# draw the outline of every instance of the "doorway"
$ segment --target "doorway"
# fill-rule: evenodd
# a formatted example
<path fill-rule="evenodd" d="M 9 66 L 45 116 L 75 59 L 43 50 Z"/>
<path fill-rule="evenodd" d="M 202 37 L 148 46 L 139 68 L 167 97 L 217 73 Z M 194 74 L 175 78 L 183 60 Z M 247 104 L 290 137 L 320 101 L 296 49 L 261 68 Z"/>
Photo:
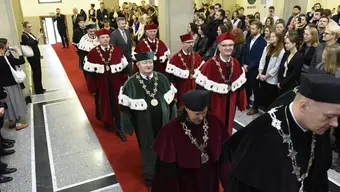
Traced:
<path fill-rule="evenodd" d="M 40 16 L 41 30 L 43 34 L 44 32 L 44 44 L 54 44 L 62 42 L 61 39 L 61 38 L 58 32 L 57 26 L 57 22 L 53 22 L 53 16 Z M 68 34 L 67 35 L 68 37 Z"/>

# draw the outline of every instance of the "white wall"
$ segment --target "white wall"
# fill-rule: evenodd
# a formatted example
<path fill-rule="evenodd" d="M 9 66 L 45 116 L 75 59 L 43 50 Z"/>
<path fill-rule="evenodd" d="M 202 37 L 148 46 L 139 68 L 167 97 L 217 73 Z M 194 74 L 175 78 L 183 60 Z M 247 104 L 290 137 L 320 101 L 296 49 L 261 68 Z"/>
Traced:
<path fill-rule="evenodd" d="M 62 0 L 62 3 L 48 3 L 40 4 L 39 5 L 38 0 L 21 0 L 21 4 L 24 17 L 41 16 L 49 15 L 51 12 L 55 13 L 56 8 L 60 8 L 62 13 L 65 14 L 72 14 L 72 11 L 75 6 L 79 9 L 77 10 L 83 9 L 87 12 L 90 7 L 91 2 L 92 3 L 96 4 L 96 8 L 98 8 L 100 2 L 97 0 Z"/>

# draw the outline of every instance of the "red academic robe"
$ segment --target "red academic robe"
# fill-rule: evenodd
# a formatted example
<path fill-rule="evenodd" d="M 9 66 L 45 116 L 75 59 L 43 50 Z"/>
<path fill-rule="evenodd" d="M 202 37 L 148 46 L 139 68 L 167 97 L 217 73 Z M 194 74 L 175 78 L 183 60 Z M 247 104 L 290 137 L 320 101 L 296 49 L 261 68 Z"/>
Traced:
<path fill-rule="evenodd" d="M 90 73 L 88 80 L 88 89 L 93 93 L 99 94 L 99 107 L 100 119 L 105 123 L 109 124 L 113 124 L 113 119 L 119 120 L 120 116 L 120 108 L 118 102 L 118 97 L 120 88 L 125 82 L 128 79 L 127 70 L 128 63 L 126 59 L 123 55 L 120 49 L 116 46 L 110 44 L 110 51 L 104 52 L 100 46 L 95 47 L 90 51 L 85 59 L 84 64 L 84 70 Z M 103 59 L 108 58 L 110 54 L 111 51 L 111 61 L 106 65 Z M 102 54 L 102 57 L 99 55 Z"/>
<path fill-rule="evenodd" d="M 154 65 L 154 71 L 161 72 L 159 73 L 165 74 L 165 72 L 166 64 L 170 55 L 170 51 L 164 43 L 164 42 L 156 38 L 154 43 L 153 43 L 147 38 L 145 38 L 139 42 L 136 47 L 134 51 L 133 55 L 137 53 L 148 52 L 155 52 Z M 133 74 L 137 73 L 139 71 L 137 66 L 135 65 L 134 64 L 133 73 Z"/>
<path fill-rule="evenodd" d="M 162 128 L 157 136 L 153 145 L 153 150 L 158 154 L 158 160 L 156 164 L 152 187 L 152 192 L 219 192 L 219 181 L 221 181 L 222 185 L 226 187 L 229 167 L 227 155 L 228 152 L 225 144 L 229 136 L 223 124 L 216 116 L 209 112 L 207 115 L 208 127 L 208 136 L 209 138 L 205 150 L 209 157 L 208 163 L 202 164 L 201 161 L 201 153 L 196 146 L 191 143 L 191 141 L 184 131 L 179 118 L 175 118 Z M 203 144 L 203 124 L 197 125 L 186 121 L 186 125 L 191 131 L 192 136 L 197 139 L 199 144 Z"/>
<path fill-rule="evenodd" d="M 196 89 L 196 85 L 194 76 L 197 72 L 199 68 L 203 63 L 203 61 L 201 57 L 198 53 L 194 52 L 193 51 L 190 55 L 185 53 L 182 49 L 181 51 L 172 56 L 166 67 L 166 72 L 170 75 L 169 79 L 174 85 L 178 91 L 177 96 L 177 100 L 179 107 L 183 106 L 182 97 L 183 94 L 192 89 Z M 184 61 L 180 60 L 183 58 Z M 185 62 L 187 66 L 184 65 Z"/>
<path fill-rule="evenodd" d="M 196 84 L 211 92 L 211 112 L 217 116 L 226 126 L 230 135 L 232 134 L 234 118 L 236 110 L 236 106 L 238 106 L 239 110 L 244 111 L 247 105 L 247 101 L 246 92 L 243 86 L 246 81 L 245 73 L 239 62 L 235 58 L 231 58 L 230 61 L 229 71 L 231 71 L 232 62 L 234 65 L 231 80 L 229 85 L 225 83 L 220 74 L 218 66 L 213 58 L 207 61 L 201 68 L 197 76 L 196 80 Z M 219 61 L 222 71 L 223 75 L 228 79 L 227 75 L 227 64 L 221 61 L 220 55 L 217 55 L 214 57 L 218 63 Z"/>

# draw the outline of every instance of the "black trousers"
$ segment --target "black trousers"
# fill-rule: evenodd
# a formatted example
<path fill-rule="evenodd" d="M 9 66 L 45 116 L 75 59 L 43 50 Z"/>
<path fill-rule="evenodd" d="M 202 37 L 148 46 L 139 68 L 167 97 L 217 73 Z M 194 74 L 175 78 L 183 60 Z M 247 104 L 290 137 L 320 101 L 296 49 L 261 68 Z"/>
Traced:
<path fill-rule="evenodd" d="M 259 82 L 256 78 L 258 74 L 258 70 L 251 70 L 253 71 L 248 71 L 246 74 L 247 81 L 246 82 L 246 95 L 247 93 L 248 106 L 250 103 L 250 98 L 253 93 L 254 93 L 254 98 L 257 93 Z M 255 98 L 254 101 L 255 103 Z"/>
<path fill-rule="evenodd" d="M 266 82 L 260 81 L 259 80 L 259 85 L 256 96 L 255 94 L 254 97 L 254 103 L 253 107 L 254 109 L 258 109 L 258 106 L 264 106 L 266 110 L 274 101 L 275 101 L 278 96 L 278 90 L 277 85 L 273 85 Z"/>
<path fill-rule="evenodd" d="M 61 38 L 63 47 L 68 47 L 69 45 L 69 41 L 67 35 L 66 29 L 64 28 L 58 28 L 58 31 Z"/>
<path fill-rule="evenodd" d="M 27 58 L 27 59 L 31 67 L 33 78 L 34 89 L 35 93 L 42 93 L 43 89 L 42 83 L 42 79 L 41 62 L 40 55 L 36 55 L 38 56 L 28 57 Z"/>

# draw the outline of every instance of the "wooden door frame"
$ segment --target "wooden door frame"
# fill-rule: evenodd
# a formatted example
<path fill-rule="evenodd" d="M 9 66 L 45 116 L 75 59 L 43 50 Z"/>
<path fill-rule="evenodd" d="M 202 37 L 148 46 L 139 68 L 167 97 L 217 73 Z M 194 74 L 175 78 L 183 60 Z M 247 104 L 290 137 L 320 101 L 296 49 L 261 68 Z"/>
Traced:
<path fill-rule="evenodd" d="M 44 34 L 46 34 L 45 31 L 45 29 L 44 29 L 42 20 L 46 18 L 52 18 L 52 19 L 56 16 L 52 15 L 44 15 L 46 16 L 42 16 L 38 17 L 40 18 L 40 25 L 42 30 Z M 67 16 L 65 15 L 65 20 L 66 30 L 66 34 L 69 40 L 69 34 L 67 26 L 68 26 L 67 23 L 67 18 L 66 18 Z M 44 38 L 44 44 L 46 44 L 46 38 Z M 55 38 L 57 41 L 57 37 L 55 34 Z M 54 30 L 58 32 L 58 29 Z M 53 26 L 54 28 L 54 25 Z"/>

